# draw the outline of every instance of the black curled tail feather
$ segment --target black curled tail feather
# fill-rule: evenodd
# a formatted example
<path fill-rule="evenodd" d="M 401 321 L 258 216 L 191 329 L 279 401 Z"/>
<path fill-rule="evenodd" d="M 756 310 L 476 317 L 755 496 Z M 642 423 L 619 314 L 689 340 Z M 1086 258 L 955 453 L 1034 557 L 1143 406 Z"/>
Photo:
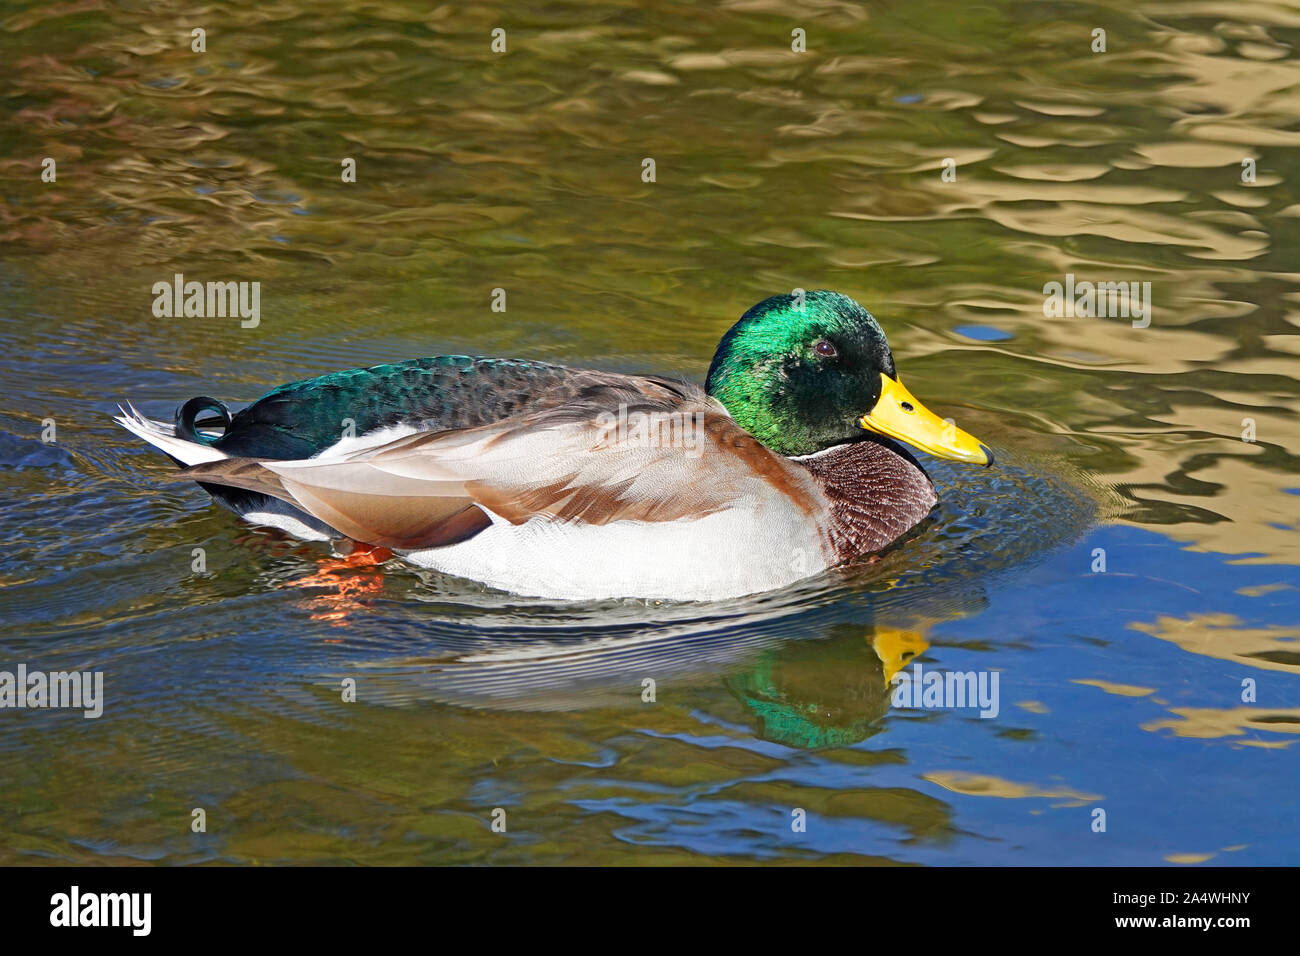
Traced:
<path fill-rule="evenodd" d="M 189 400 L 177 410 L 175 418 L 175 434 L 183 439 L 205 445 L 211 445 L 219 439 L 202 435 L 196 428 L 196 419 L 202 412 L 211 411 L 220 414 L 220 420 L 206 420 L 203 425 L 219 424 L 227 431 L 233 421 L 230 411 L 222 401 L 206 396 L 199 396 Z"/>

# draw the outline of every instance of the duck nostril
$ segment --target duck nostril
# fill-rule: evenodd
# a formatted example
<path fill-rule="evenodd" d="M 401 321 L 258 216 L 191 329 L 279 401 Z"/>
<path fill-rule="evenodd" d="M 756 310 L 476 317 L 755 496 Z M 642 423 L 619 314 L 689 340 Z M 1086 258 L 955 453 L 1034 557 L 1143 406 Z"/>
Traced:
<path fill-rule="evenodd" d="M 904 401 L 900 403 L 902 409 L 906 412 L 910 413 L 914 411 L 914 406 L 909 402 Z"/>

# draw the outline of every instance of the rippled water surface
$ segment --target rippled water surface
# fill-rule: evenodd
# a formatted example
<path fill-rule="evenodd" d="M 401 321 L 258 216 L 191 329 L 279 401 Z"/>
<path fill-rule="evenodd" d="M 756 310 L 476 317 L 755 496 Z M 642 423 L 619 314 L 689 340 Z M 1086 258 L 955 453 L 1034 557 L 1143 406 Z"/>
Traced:
<path fill-rule="evenodd" d="M 0 710 L 0 862 L 450 863 L 465 862 L 1294 863 L 1300 690 L 1297 436 L 1300 292 L 1300 4 L 1292 2 L 961 3 L 732 1 L 703 5 L 346 3 L 154 4 L 0 3 L 0 669 L 101 669 L 108 700 L 98 721 L 65 711 Z M 120 400 L 162 419 L 193 394 L 249 402 L 275 384 L 333 369 L 454 351 L 702 378 L 720 334 L 754 301 L 795 287 L 840 289 L 879 315 L 911 390 L 998 450 L 993 470 L 927 461 L 942 496 L 933 518 L 886 556 L 769 595 L 714 605 L 621 601 L 571 606 L 506 595 L 397 564 L 371 565 L 240 523 L 192 486 L 159 481 L 171 464 L 110 422 Z M 261 282 L 261 320 L 154 317 L 151 286 L 173 277 Z M 886 679 L 915 667 L 999 675 L 999 712 L 892 707 Z M 1045 317 L 1043 285 L 1065 278 L 1151 282 L 1152 319 Z M 191 832 L 192 809 L 206 809 L 207 832 Z M 206 53 L 191 51 L 192 28 L 206 29 Z M 356 183 L 341 182 L 342 159 L 356 159 Z"/>

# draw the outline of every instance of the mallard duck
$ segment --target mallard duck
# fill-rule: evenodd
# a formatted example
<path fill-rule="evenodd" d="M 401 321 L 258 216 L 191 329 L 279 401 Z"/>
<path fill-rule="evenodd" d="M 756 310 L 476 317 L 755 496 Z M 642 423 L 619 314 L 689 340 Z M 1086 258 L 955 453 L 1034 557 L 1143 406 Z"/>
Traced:
<path fill-rule="evenodd" d="M 867 310 L 841 293 L 818 291 L 773 296 L 752 307 L 721 339 L 703 387 L 677 379 L 574 369 L 547 363 L 454 355 L 342 371 L 280 386 L 233 416 L 221 401 L 199 396 L 179 407 L 174 425 L 146 419 L 130 407 L 116 421 L 185 466 L 172 477 L 194 481 L 250 522 L 273 526 L 305 539 L 348 539 L 392 550 L 412 563 L 520 594 L 560 599 L 646 598 L 707 601 L 776 589 L 887 546 L 926 517 L 938 500 L 929 476 L 895 438 L 939 457 L 987 465 L 993 456 L 978 440 L 924 408 L 901 383 L 883 330 Z"/>

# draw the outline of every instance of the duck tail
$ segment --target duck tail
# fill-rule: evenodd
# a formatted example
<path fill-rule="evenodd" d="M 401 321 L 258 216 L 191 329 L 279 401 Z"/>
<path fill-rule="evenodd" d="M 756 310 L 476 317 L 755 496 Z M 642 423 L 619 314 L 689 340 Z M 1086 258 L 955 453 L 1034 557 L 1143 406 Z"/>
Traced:
<path fill-rule="evenodd" d="M 224 431 L 229 429 L 232 421 L 232 416 L 227 406 L 219 400 L 204 395 L 189 400 L 177 409 L 175 417 L 175 434 L 182 439 L 204 445 L 213 445 L 221 436 L 209 436 L 198 431 L 198 426 L 209 427 L 220 425 Z M 216 412 L 220 417 L 216 419 L 206 419 L 201 422 L 197 421 L 198 415 L 208 411 Z"/>
<path fill-rule="evenodd" d="M 182 465 L 189 465 L 226 458 L 226 453 L 206 443 L 191 441 L 177 435 L 178 428 L 172 423 L 147 418 L 128 403 L 125 408 L 119 407 L 121 414 L 114 419 L 126 429 L 163 452 Z"/>

